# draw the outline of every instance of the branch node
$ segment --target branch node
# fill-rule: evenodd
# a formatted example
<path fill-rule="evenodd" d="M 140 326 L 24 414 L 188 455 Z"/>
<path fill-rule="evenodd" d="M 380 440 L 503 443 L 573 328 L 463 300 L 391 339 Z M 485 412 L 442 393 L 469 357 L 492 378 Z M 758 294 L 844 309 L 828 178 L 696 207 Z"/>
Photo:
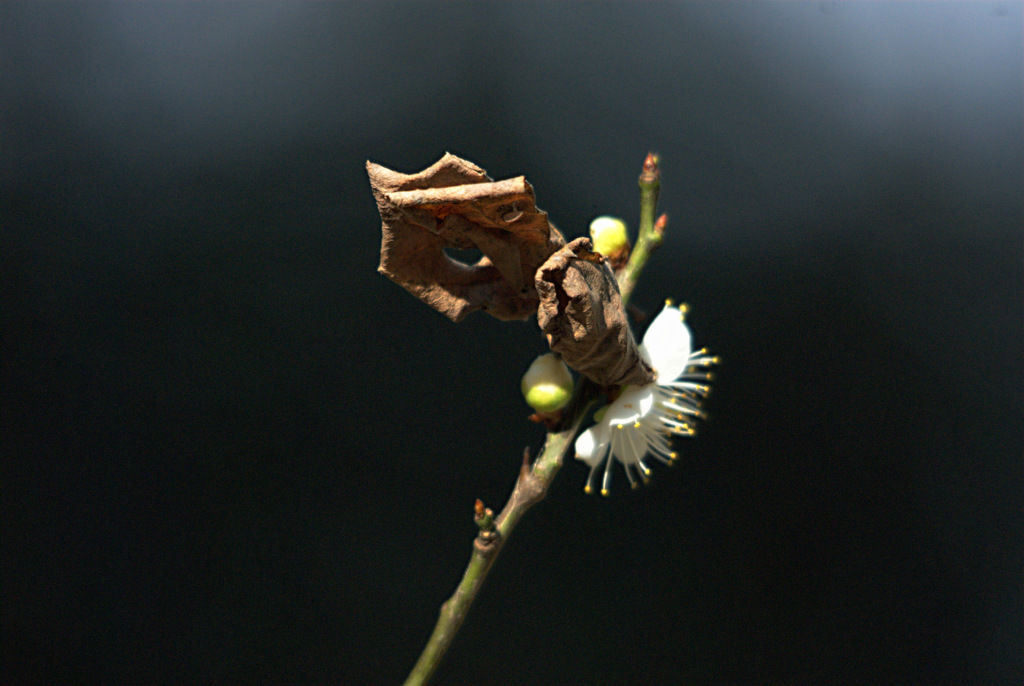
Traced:
<path fill-rule="evenodd" d="M 494 514 L 490 508 L 486 508 L 481 500 L 477 499 L 474 506 L 474 520 L 480 530 L 479 537 L 488 538 L 495 533 Z"/>

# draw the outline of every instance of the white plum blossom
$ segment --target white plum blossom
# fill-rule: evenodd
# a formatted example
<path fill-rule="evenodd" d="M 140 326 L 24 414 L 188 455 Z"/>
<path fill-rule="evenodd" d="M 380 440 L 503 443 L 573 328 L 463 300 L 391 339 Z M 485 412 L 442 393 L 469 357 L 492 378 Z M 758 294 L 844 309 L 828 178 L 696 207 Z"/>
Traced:
<path fill-rule="evenodd" d="M 711 380 L 707 367 L 718 362 L 718 358 L 709 356 L 706 349 L 691 351 L 691 333 L 683 320 L 687 307 L 678 308 L 666 300 L 666 306 L 650 324 L 640 347 L 641 353 L 657 374 L 656 380 L 646 385 L 624 387 L 616 399 L 596 414 L 599 422 L 578 436 L 575 446 L 576 457 L 590 466 L 585 492 L 592 493 L 595 476 L 603 465 L 601 494 L 608 495 L 613 461 L 621 462 L 632 487 L 638 487 L 637 476 L 646 484 L 651 472 L 644 459 L 648 454 L 668 465 L 676 458 L 669 441 L 672 435 L 691 435 L 695 433 L 694 420 L 703 417 L 699 404 L 709 391 L 709 386 L 698 382 Z"/>

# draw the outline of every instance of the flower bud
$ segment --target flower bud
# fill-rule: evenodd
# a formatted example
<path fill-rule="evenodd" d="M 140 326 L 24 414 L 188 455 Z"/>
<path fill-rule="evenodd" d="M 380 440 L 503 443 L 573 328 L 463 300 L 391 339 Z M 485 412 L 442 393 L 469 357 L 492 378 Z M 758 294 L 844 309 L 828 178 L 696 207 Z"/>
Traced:
<path fill-rule="evenodd" d="M 522 378 L 521 389 L 527 403 L 536 411 L 543 414 L 550 414 L 564 407 L 568 402 L 573 392 L 573 380 L 568 368 L 560 358 L 551 352 L 537 357 Z"/>
<path fill-rule="evenodd" d="M 622 220 L 609 216 L 599 216 L 590 223 L 590 233 L 595 250 L 614 262 L 619 260 L 628 255 L 631 248 L 626 225 Z"/>

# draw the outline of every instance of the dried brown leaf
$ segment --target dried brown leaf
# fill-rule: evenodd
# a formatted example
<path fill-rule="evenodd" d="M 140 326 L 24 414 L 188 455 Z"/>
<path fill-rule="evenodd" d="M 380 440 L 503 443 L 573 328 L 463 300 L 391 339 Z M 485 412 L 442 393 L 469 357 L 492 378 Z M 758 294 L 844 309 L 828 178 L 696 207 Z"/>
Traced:
<path fill-rule="evenodd" d="M 614 274 L 599 253 L 594 252 L 589 238 L 582 237 L 574 240 L 553 254 L 536 272 L 536 289 L 540 297 L 538 321 L 553 351 L 560 353 L 569 366 L 601 385 L 642 385 L 654 380 L 654 373 L 641 356 L 627 319 Z"/>
<path fill-rule="evenodd" d="M 420 173 L 405 175 L 367 161 L 367 171 L 382 220 L 382 244 L 379 271 L 440 312 L 457 322 L 474 310 L 483 310 L 502 320 L 524 319 L 536 312 L 538 301 L 534 280 L 535 271 L 556 250 L 565 244 L 563 237 L 547 220 L 547 214 L 536 207 L 533 188 L 522 176 L 495 182 L 480 167 L 449 153 Z M 445 248 L 478 249 L 485 255 L 474 265 L 468 265 L 448 257 Z"/>

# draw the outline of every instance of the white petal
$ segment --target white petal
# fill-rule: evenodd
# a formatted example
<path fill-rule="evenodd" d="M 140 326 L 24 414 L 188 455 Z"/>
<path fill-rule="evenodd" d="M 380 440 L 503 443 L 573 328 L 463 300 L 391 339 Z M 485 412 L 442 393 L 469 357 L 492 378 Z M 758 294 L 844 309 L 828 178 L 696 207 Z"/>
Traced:
<path fill-rule="evenodd" d="M 643 341 L 645 356 L 658 373 L 658 381 L 663 384 L 675 380 L 686 369 L 691 351 L 691 336 L 688 328 L 682 320 L 682 313 L 678 308 L 666 306 L 652 322 L 646 332 Z"/>
<path fill-rule="evenodd" d="M 651 412 L 655 403 L 655 384 L 648 384 L 644 386 L 628 386 L 617 399 L 608 406 L 603 422 L 609 424 L 613 427 L 620 425 L 631 425 Z"/>
<path fill-rule="evenodd" d="M 602 421 L 580 434 L 575 443 L 576 458 L 583 461 L 591 466 L 595 466 L 605 459 L 608 448 L 608 424 Z"/>

